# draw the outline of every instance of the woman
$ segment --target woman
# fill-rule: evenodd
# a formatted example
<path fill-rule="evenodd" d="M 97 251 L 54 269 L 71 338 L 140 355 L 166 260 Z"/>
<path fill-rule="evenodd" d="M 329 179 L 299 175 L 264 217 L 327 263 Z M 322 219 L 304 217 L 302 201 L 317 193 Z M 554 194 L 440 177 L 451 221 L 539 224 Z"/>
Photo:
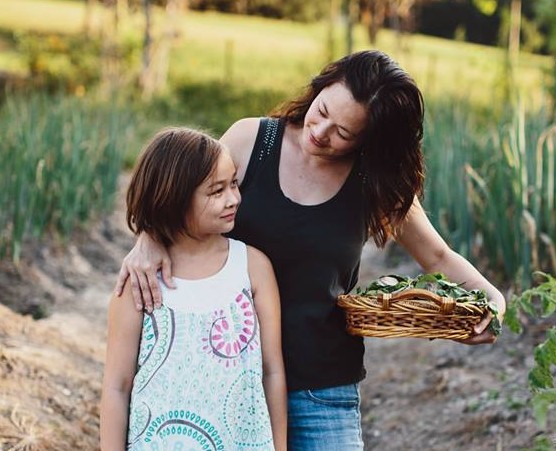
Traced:
<path fill-rule="evenodd" d="M 363 448 L 361 437 L 358 382 L 364 378 L 362 338 L 347 335 L 343 314 L 336 305 L 336 297 L 353 289 L 356 284 L 363 245 L 369 237 L 381 248 L 391 237 L 404 247 L 427 272 L 443 272 L 451 280 L 463 283 L 466 288 L 482 288 L 497 306 L 501 320 L 505 310 L 504 297 L 469 262 L 449 248 L 430 223 L 418 200 L 423 191 L 424 169 L 421 147 L 424 111 L 422 95 L 410 76 L 385 54 L 377 51 L 363 51 L 345 57 L 327 66 L 312 81 L 304 95 L 285 104 L 268 119 L 249 118 L 238 121 L 220 139 L 230 150 L 237 168 L 243 200 L 231 236 L 262 250 L 272 261 L 277 277 L 282 306 L 283 348 L 288 388 L 288 450 L 359 450 Z M 135 248 L 124 260 L 116 292 L 129 275 L 138 309 L 162 303 L 155 271 L 162 266 L 164 283 L 173 286 L 167 252 L 142 235 Z M 495 339 L 487 327 L 491 319 L 488 315 L 477 326 L 468 344 L 492 343 Z"/>

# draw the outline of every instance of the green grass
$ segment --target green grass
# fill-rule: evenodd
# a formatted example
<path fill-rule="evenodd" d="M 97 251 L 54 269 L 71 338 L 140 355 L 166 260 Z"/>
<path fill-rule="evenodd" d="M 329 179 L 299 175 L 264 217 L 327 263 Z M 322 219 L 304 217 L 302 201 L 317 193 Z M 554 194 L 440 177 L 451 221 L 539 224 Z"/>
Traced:
<path fill-rule="evenodd" d="M 71 235 L 72 229 L 102 212 L 111 209 L 121 165 L 123 153 L 133 129 L 129 115 L 109 102 L 100 105 L 88 99 L 45 96 L 40 95 L 27 99 L 9 97 L 0 109 L 0 162 L 0 257 L 7 255 L 17 262 L 23 241 L 29 236 L 42 237 L 45 232 L 50 232 L 64 239 Z"/>
<path fill-rule="evenodd" d="M 262 18 L 189 11 L 175 21 L 181 32 L 182 39 L 177 40 L 172 56 L 170 71 L 172 79 L 186 80 L 194 84 L 226 81 L 252 90 L 267 89 L 293 94 L 309 81 L 310 77 L 320 69 L 329 54 L 326 23 L 303 24 Z M 399 39 L 390 31 L 384 30 L 379 33 L 376 47 L 387 52 L 414 76 L 428 100 L 441 99 L 447 97 L 465 99 L 482 106 L 492 106 L 503 102 L 504 87 L 509 75 L 504 71 L 505 53 L 502 49 L 418 35 L 406 36 Z M 84 18 L 84 2 L 45 0 L 2 0 L 2 13 L 0 17 L 0 30 L 77 33 L 82 30 Z M 520 94 L 534 109 L 542 104 L 547 80 L 544 72 L 551 68 L 551 59 L 538 55 L 522 54 L 514 71 L 515 84 L 512 88 L 513 95 Z M 355 29 L 355 50 L 370 48 L 364 28 L 358 25 Z M 14 54 L 5 50 L 0 52 L 0 67 L 21 67 L 14 60 Z M 335 31 L 335 58 L 343 54 L 342 29 L 339 23 Z M 136 14 L 127 25 L 138 33 L 142 28 L 142 17 Z M 107 22 L 108 18 L 102 8 L 98 6 L 94 11 L 96 24 Z M 159 10 L 154 19 L 155 26 L 162 30 L 165 18 Z"/>

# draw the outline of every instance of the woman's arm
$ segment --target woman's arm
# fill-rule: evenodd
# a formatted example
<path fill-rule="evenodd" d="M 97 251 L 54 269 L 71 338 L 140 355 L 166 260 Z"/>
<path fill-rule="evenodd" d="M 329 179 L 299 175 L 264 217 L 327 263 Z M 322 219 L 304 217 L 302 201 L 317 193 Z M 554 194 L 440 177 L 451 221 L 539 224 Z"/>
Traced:
<path fill-rule="evenodd" d="M 133 381 L 136 371 L 138 351 L 143 318 L 143 313 L 134 310 L 130 284 L 126 284 L 121 300 L 113 295 L 110 304 L 108 318 L 108 330 L 107 349 L 102 392 L 100 415 L 100 433 L 101 449 L 108 451 L 124 451 L 127 439 L 129 400 Z"/>
<path fill-rule="evenodd" d="M 262 252 L 248 246 L 248 253 L 249 271 L 254 299 L 255 309 L 259 320 L 262 346 L 263 366 L 263 383 L 270 415 L 274 444 L 277 451 L 285 451 L 287 447 L 287 396 L 285 375 L 281 343 L 281 320 L 278 289 L 273 269 L 269 260 Z"/>
<path fill-rule="evenodd" d="M 243 181 L 256 139 L 260 122 L 260 118 L 244 118 L 234 123 L 222 136 L 219 141 L 228 149 L 230 153 L 237 170 L 237 176 L 240 186 Z"/>
<path fill-rule="evenodd" d="M 470 262 L 450 248 L 431 224 L 417 198 L 408 214 L 405 222 L 396 235 L 396 241 L 407 250 L 426 272 L 442 272 L 452 281 L 462 283 L 468 289 L 482 289 L 486 292 L 488 299 L 496 304 L 498 311 L 498 319 L 502 322 L 506 307 L 505 298 Z M 463 343 L 471 344 L 492 343 L 496 337 L 486 328 L 492 318 L 489 313 L 475 328 L 475 335 Z"/>

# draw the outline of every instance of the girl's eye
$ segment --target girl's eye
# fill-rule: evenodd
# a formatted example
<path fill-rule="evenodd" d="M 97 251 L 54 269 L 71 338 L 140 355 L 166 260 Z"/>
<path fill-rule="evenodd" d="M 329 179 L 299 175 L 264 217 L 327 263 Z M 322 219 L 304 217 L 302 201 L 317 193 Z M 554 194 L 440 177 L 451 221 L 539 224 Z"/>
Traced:
<path fill-rule="evenodd" d="M 217 196 L 221 194 L 222 194 L 223 190 L 223 188 L 220 188 L 210 193 L 211 196 Z"/>
<path fill-rule="evenodd" d="M 235 188 L 236 187 L 238 186 L 238 181 L 239 180 L 236 179 L 232 180 L 231 185 L 231 186 Z"/>

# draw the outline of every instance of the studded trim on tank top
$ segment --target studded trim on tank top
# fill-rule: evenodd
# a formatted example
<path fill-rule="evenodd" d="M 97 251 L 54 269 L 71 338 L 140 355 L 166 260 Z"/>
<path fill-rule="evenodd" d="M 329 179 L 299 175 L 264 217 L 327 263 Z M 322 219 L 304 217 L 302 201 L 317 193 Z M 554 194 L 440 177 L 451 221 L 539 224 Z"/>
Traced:
<path fill-rule="evenodd" d="M 276 140 L 279 123 L 279 120 L 275 119 L 270 119 L 267 124 L 263 139 L 263 146 L 261 146 L 260 151 L 258 156 L 258 160 L 261 161 L 268 156 L 269 156 Z"/>

